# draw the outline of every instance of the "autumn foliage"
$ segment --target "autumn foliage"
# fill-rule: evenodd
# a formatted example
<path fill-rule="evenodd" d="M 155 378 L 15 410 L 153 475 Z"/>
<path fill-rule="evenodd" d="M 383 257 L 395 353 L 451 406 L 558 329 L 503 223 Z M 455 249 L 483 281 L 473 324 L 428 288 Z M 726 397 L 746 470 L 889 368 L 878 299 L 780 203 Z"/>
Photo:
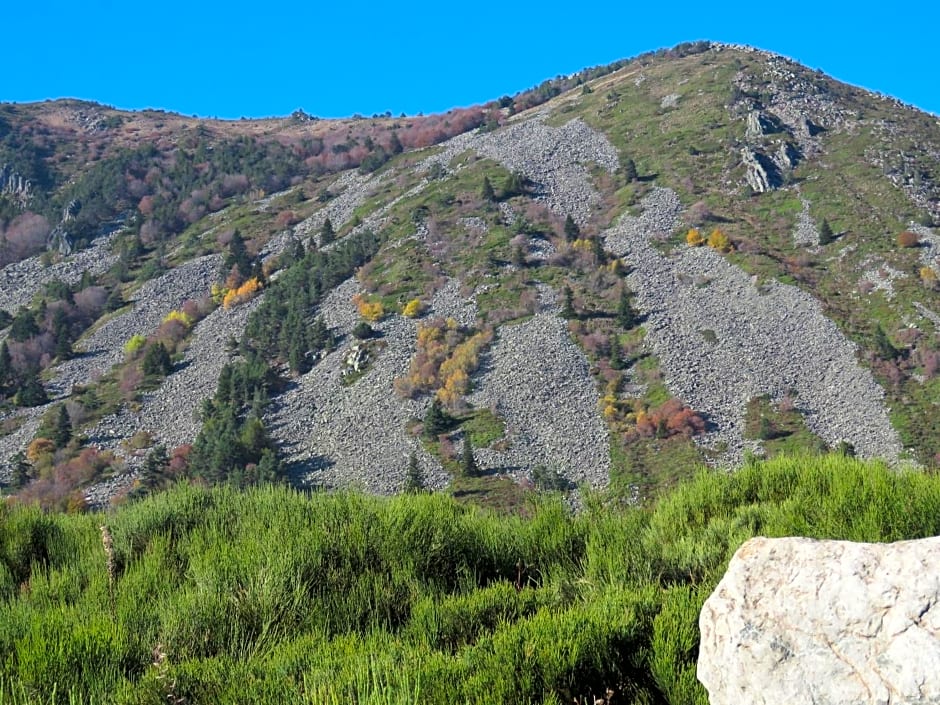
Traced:
<path fill-rule="evenodd" d="M 682 435 L 689 437 L 703 432 L 705 428 L 705 421 L 690 408 L 677 399 L 670 399 L 659 407 L 649 410 L 639 410 L 635 416 L 635 433 L 641 436 L 665 438 L 676 435 Z"/>
<path fill-rule="evenodd" d="M 690 246 L 696 247 L 705 244 L 705 239 L 698 228 L 691 228 L 686 235 L 686 243 Z"/>
<path fill-rule="evenodd" d="M 421 315 L 425 307 L 423 303 L 420 299 L 415 298 L 408 302 L 404 307 L 401 314 L 409 318 L 415 318 Z"/>
<path fill-rule="evenodd" d="M 455 320 L 437 318 L 418 326 L 417 353 L 411 362 L 408 375 L 395 381 L 395 389 L 403 396 L 414 397 L 422 393 L 433 393 L 441 403 L 452 409 L 459 406 L 463 397 L 469 390 L 469 377 L 479 364 L 479 355 L 483 348 L 492 341 L 493 333 L 489 329 L 474 333 L 458 325 Z"/>
<path fill-rule="evenodd" d="M 223 308 L 228 309 L 248 301 L 253 298 L 262 287 L 259 281 L 256 277 L 252 277 L 236 288 L 230 289 L 223 294 L 222 301 Z"/>
<path fill-rule="evenodd" d="M 361 294 L 356 294 L 352 299 L 353 303 L 355 304 L 360 315 L 366 320 L 372 322 L 376 322 L 382 319 L 385 314 L 384 306 L 380 301 L 364 296 Z"/>
<path fill-rule="evenodd" d="M 730 241 L 727 235 L 720 228 L 715 228 L 708 237 L 707 243 L 709 247 L 720 252 L 727 252 L 732 249 Z"/>
<path fill-rule="evenodd" d="M 902 231 L 897 236 L 897 242 L 900 247 L 905 248 L 913 248 L 919 246 L 920 238 L 916 233 L 909 231 Z"/>

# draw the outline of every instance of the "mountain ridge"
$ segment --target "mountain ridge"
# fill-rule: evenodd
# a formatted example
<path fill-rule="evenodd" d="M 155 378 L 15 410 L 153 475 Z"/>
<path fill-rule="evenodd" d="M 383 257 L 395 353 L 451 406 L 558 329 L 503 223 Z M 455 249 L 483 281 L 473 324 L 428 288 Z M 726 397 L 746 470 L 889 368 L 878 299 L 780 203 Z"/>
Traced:
<path fill-rule="evenodd" d="M 29 243 L 62 212 L 60 228 L 80 252 L 31 255 L 0 272 L 13 297 L 0 302 L 13 320 L 29 300 L 36 337 L 12 338 L 16 378 L 3 382 L 8 399 L 23 398 L 33 359 L 55 401 L 44 406 L 7 406 L 0 444 L 9 483 L 23 472 L 34 490 L 100 505 L 122 484 L 145 492 L 216 462 L 200 425 L 230 403 L 218 377 L 262 357 L 274 376 L 229 412 L 242 435 L 253 418 L 265 428 L 239 461 L 251 477 L 264 449 L 280 451 L 286 477 L 317 486 L 366 486 L 381 492 L 399 491 L 413 454 L 430 484 L 503 502 L 548 479 L 613 486 L 634 497 L 671 482 L 674 464 L 740 462 L 746 452 L 771 454 L 793 448 L 843 447 L 866 456 L 906 457 L 929 467 L 940 450 L 940 435 L 929 418 L 936 368 L 936 223 L 940 217 L 940 123 L 934 117 L 821 75 L 776 54 L 728 45 L 693 43 L 551 81 L 513 98 L 440 116 L 322 121 L 290 116 L 281 134 L 252 123 L 254 138 L 213 133 L 213 122 L 147 114 L 146 145 L 126 151 L 134 123 L 111 121 L 81 103 L 68 120 L 24 127 L 19 114 L 35 108 L 0 106 L 2 147 L 40 177 L 32 220 L 10 196 L 0 203 L 5 243 Z M 36 435 L 52 436 L 50 417 L 64 401 L 74 436 L 28 462 L 9 460 Z M 146 350 L 165 343 L 178 360 L 160 374 L 141 375 L 144 359 L 121 349 L 136 334 Z M 434 438 L 419 431 L 434 397 L 445 401 L 460 425 Z M 97 442 L 104 459 L 65 492 L 64 468 Z M 355 327 L 374 315 L 378 338 L 364 337 L 357 354 L 366 367 L 346 375 Z M 569 389 L 595 389 L 596 409 L 582 402 L 550 419 Z M 90 130 L 72 154 L 56 140 L 56 124 Z M 460 470 L 460 447 L 472 437 L 482 477 Z M 343 243 L 376 252 L 340 275 Z M 555 364 L 538 350 L 564 351 L 572 342 L 582 363 Z M 606 457 L 579 468 L 582 434 Z M 182 451 L 153 468 L 147 461 L 161 441 Z M 553 348 L 526 327 L 541 319 L 551 324 Z M 205 301 L 214 285 L 230 290 L 231 307 Z M 332 395 L 300 391 L 319 375 Z M 268 299 L 279 301 L 281 323 L 266 322 Z M 512 387 L 531 372 L 536 376 L 517 402 Z M 235 296 L 252 278 L 267 281 L 258 292 Z M 309 401 L 334 415 L 310 423 Z M 547 404 L 532 414 L 524 399 L 540 399 L 539 378 Z M 95 325 L 107 297 L 121 306 Z M 125 225 L 113 235 L 98 235 L 117 216 Z M 311 340 L 318 315 L 330 339 Z M 305 291 L 294 303 L 282 279 Z M 165 319 L 178 309 L 190 318 L 184 325 Z M 469 353 L 475 335 L 492 340 Z M 83 256 L 99 269 L 68 264 Z M 50 309 L 65 311 L 57 330 Z M 699 249 L 690 229 L 712 245 Z"/>

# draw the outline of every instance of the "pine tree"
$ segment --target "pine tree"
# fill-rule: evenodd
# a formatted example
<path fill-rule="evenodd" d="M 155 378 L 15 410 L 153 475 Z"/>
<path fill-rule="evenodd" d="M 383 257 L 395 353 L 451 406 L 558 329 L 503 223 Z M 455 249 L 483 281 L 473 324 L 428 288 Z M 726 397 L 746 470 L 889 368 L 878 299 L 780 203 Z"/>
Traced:
<path fill-rule="evenodd" d="M 610 354 L 610 367 L 614 370 L 620 370 L 624 368 L 621 346 L 619 341 L 616 335 L 612 335 L 609 340 Z"/>
<path fill-rule="evenodd" d="M 27 407 L 37 406 L 46 403 L 48 399 L 46 392 L 42 384 L 38 378 L 38 370 L 33 369 L 26 372 L 14 397 L 14 401 L 18 406 Z"/>
<path fill-rule="evenodd" d="M 573 306 L 573 293 L 569 285 L 565 285 L 563 292 L 564 299 L 561 314 L 562 318 L 571 319 L 577 317 Z"/>
<path fill-rule="evenodd" d="M 632 304 L 632 294 L 628 288 L 624 286 L 621 291 L 620 299 L 617 312 L 617 321 L 620 326 L 628 330 L 635 326 L 638 318 Z"/>
<path fill-rule="evenodd" d="M 819 245 L 825 245 L 834 241 L 835 237 L 832 229 L 827 219 L 823 219 L 819 229 Z"/>
<path fill-rule="evenodd" d="M 425 489 L 423 473 L 420 468 L 416 454 L 412 452 L 409 457 L 408 467 L 405 480 L 404 492 L 408 493 L 419 493 Z"/>
<path fill-rule="evenodd" d="M 335 240 L 335 232 L 331 221 L 329 217 L 327 217 L 322 224 L 320 231 L 320 245 L 323 246 L 330 244 Z"/>
<path fill-rule="evenodd" d="M 566 216 L 564 224 L 564 231 L 567 242 L 572 242 L 580 237 L 580 229 L 579 227 L 570 214 Z"/>
<path fill-rule="evenodd" d="M 11 459 L 13 466 L 11 481 L 11 486 L 14 488 L 24 487 L 28 482 L 30 478 L 30 474 L 32 467 L 26 458 L 25 454 L 19 450 Z"/>
<path fill-rule="evenodd" d="M 502 198 L 507 199 L 512 197 L 521 195 L 525 193 L 525 177 L 518 172 L 512 172 L 508 178 L 503 189 Z"/>
<path fill-rule="evenodd" d="M 473 477 L 479 475 L 479 469 L 474 457 L 471 439 L 469 433 L 465 433 L 460 465 L 462 474 L 467 477 Z"/>
<path fill-rule="evenodd" d="M 891 342 L 880 323 L 876 328 L 874 336 L 874 340 L 875 346 L 878 356 L 887 361 L 891 361 L 898 357 L 900 352 Z"/>
<path fill-rule="evenodd" d="M 172 370 L 172 360 L 166 348 L 160 341 L 148 347 L 142 362 L 141 370 L 144 375 L 152 375 L 167 376 Z"/>
<path fill-rule="evenodd" d="M 624 177 L 627 182 L 635 182 L 638 178 L 638 174 L 635 162 L 631 157 L 627 157 L 622 160 L 622 166 Z"/>
<path fill-rule="evenodd" d="M 63 448 L 70 442 L 72 435 L 72 427 L 70 418 L 64 404 L 59 406 L 52 438 L 51 439 L 59 449 Z"/>
<path fill-rule="evenodd" d="M 7 343 L 4 340 L 0 345 L 0 390 L 11 380 L 13 372 L 12 360 Z"/>
<path fill-rule="evenodd" d="M 234 265 L 244 279 L 249 278 L 251 271 L 251 262 L 242 237 L 237 229 L 233 233 L 229 246 L 229 252 L 224 261 L 224 265 L 225 269 L 231 269 Z"/>
<path fill-rule="evenodd" d="M 439 435 L 446 432 L 451 426 L 453 420 L 444 410 L 439 400 L 434 399 L 425 416 L 424 423 L 424 435 L 429 439 L 436 440 Z"/>
<path fill-rule="evenodd" d="M 495 192 L 488 177 L 484 175 L 481 191 L 481 196 L 484 201 L 489 202 L 495 201 Z"/>

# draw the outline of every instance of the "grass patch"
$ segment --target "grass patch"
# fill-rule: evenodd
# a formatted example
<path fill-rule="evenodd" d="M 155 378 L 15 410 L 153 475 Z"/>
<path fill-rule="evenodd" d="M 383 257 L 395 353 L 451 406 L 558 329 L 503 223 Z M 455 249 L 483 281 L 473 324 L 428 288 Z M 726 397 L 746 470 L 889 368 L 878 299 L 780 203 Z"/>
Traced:
<path fill-rule="evenodd" d="M 694 679 L 699 607 L 724 572 L 731 555 L 750 536 L 803 536 L 860 541 L 896 541 L 940 534 L 940 479 L 837 456 L 798 456 L 751 463 L 735 474 L 701 471 L 646 507 L 628 507 L 602 494 L 589 495 L 585 512 L 572 516 L 558 497 L 525 498 L 523 514 L 507 515 L 468 506 L 452 496 L 426 494 L 381 499 L 353 493 L 303 495 L 279 486 L 241 491 L 180 486 L 106 515 L 47 515 L 33 507 L 0 505 L 0 696 L 6 702 L 157 703 L 171 696 L 191 702 L 237 703 L 323 702 L 534 703 L 582 702 L 614 688 L 629 703 L 705 704 L 708 697 Z M 465 497 L 504 481 L 478 477 L 464 486 Z M 100 525 L 107 525 L 111 543 L 103 545 Z"/>

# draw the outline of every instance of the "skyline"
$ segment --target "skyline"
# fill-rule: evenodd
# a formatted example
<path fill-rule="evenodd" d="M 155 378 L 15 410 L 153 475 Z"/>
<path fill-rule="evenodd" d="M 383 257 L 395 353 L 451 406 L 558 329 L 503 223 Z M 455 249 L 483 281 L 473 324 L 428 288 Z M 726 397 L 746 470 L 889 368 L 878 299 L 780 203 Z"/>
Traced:
<path fill-rule="evenodd" d="M 844 82 L 890 96 L 928 112 L 940 115 L 940 96 L 935 88 L 938 62 L 932 42 L 937 11 L 924 1 L 907 5 L 905 14 L 877 17 L 858 12 L 848 15 L 837 8 L 817 8 L 798 28 L 767 10 L 675 4 L 666 24 L 656 8 L 599 4 L 591 14 L 549 4 L 522 3 L 494 9 L 490 6 L 445 11 L 431 2 L 412 3 L 407 13 L 386 6 L 369 7 L 353 18 L 334 5 L 313 7 L 292 2 L 274 3 L 265 14 L 245 2 L 194 5 L 169 0 L 156 12 L 102 0 L 79 5 L 53 0 L 45 5 L 15 6 L 6 13 L 15 29 L 42 27 L 41 44 L 34 33 L 15 30 L 8 39 L 7 56 L 20 57 L 21 67 L 7 71 L 0 89 L 1 102 L 30 102 L 60 98 L 79 98 L 127 110 L 160 109 L 187 115 L 232 119 L 288 115 L 298 108 L 319 117 L 383 114 L 427 114 L 486 102 L 530 88 L 548 79 L 689 41 L 704 40 L 747 45 L 783 55 Z"/>

